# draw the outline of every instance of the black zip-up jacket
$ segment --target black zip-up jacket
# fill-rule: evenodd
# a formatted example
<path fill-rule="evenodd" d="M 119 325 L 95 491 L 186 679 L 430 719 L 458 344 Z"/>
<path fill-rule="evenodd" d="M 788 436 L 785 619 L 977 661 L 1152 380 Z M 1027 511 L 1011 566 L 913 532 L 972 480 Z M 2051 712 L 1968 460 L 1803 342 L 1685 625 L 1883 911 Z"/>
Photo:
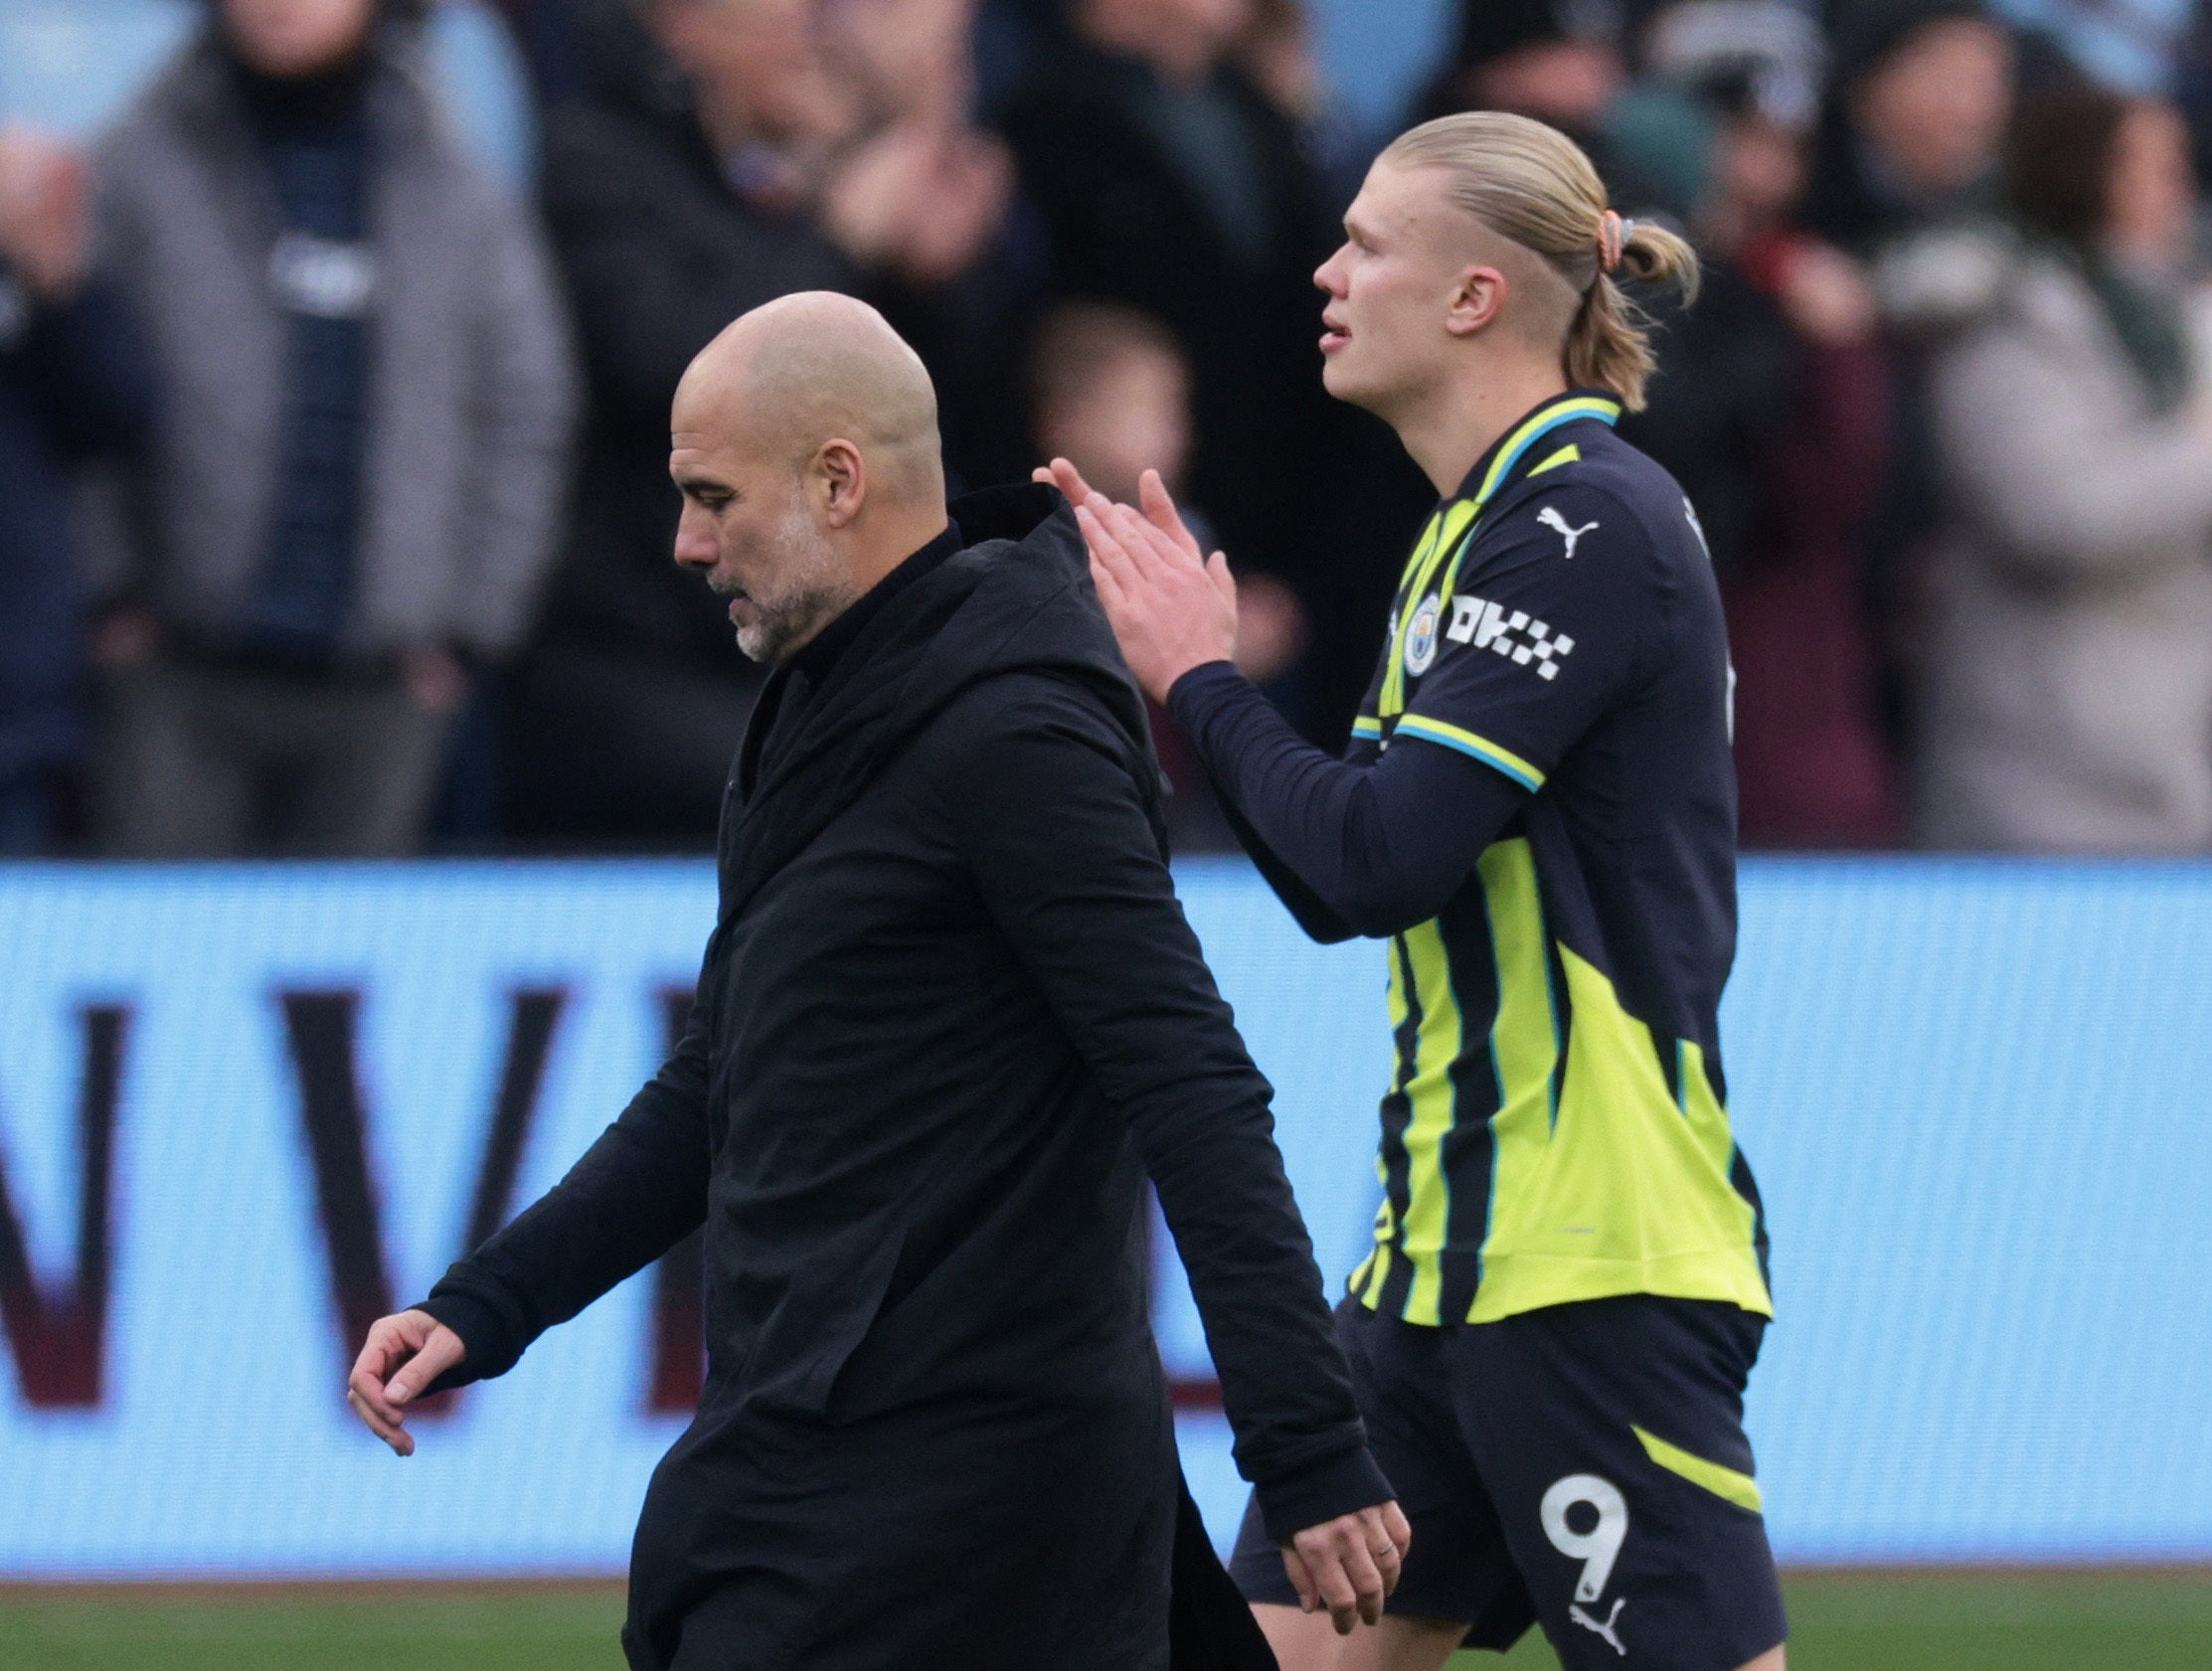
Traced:
<path fill-rule="evenodd" d="M 690 1024 L 675 1055 L 556 1189 L 444 1277 L 425 1306 L 468 1344 L 460 1381 L 504 1372 L 532 1340 L 706 1224 L 709 1373 L 698 1417 L 655 1473 L 635 1543 L 626 1648 L 639 1671 L 667 1666 L 703 1601 L 754 1671 L 958 1664 L 967 1671 L 1154 1671 L 1168 1662 L 1169 1566 L 1179 1489 L 1172 1420 L 1149 1328 L 1143 1185 L 1150 1178 L 1190 1274 L 1245 1471 L 1277 1538 L 1389 1497 L 1365 1442 L 1312 1256 L 1272 1140 L 1269 1087 L 1248 1057 L 1171 890 L 1145 714 L 1097 603 L 1073 513 L 1051 488 L 1018 487 L 960 500 L 951 513 L 971 543 L 877 598 L 815 686 L 801 664 L 772 686 L 728 796 L 720 854 L 721 903 Z"/>

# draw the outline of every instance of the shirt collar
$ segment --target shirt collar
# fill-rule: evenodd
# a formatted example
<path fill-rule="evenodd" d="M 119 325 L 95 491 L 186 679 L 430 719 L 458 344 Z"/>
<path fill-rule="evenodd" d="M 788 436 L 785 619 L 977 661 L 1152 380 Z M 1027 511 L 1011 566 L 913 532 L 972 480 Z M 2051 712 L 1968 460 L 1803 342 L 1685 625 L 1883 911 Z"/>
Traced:
<path fill-rule="evenodd" d="M 1476 462 L 1453 497 L 1483 505 L 1499 491 L 1525 462 L 1538 441 L 1565 424 L 1592 419 L 1610 426 L 1616 422 L 1622 410 L 1619 398 L 1608 390 L 1588 388 L 1569 391 L 1544 401 L 1505 431 Z"/>

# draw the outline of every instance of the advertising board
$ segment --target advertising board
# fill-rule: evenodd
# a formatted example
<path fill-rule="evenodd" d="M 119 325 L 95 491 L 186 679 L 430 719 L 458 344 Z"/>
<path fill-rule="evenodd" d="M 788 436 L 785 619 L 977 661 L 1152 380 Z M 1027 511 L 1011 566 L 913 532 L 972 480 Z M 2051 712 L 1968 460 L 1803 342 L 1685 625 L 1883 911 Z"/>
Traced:
<path fill-rule="evenodd" d="M 423 1292 L 454 1255 L 557 1180 L 659 1060 L 713 916 L 713 876 L 700 864 L 621 864 L 0 869 L 0 1578 L 534 1575 L 618 1571 L 649 1469 L 680 1430 L 699 1378 L 697 1266 L 681 1249 L 537 1345 L 514 1372 L 422 1419 L 422 1449 L 402 1463 L 353 1422 L 339 1388 L 365 1322 Z M 1774 1540 L 1786 1560 L 2175 1559 L 2212 1557 L 2212 870 L 1811 859 L 1746 866 L 1743 952 L 1723 1021 L 1732 1103 L 1774 1225 L 1779 1308 L 1749 1408 Z M 1241 861 L 1196 861 L 1178 872 L 1189 913 L 1276 1097 L 1280 1140 L 1325 1270 L 1335 1283 L 1358 1258 L 1374 1206 L 1373 1118 L 1388 1067 L 1379 947 L 1310 945 Z M 1193 1487 L 1224 1538 L 1242 1506 L 1194 1310 L 1163 1236 L 1155 1313 Z"/>

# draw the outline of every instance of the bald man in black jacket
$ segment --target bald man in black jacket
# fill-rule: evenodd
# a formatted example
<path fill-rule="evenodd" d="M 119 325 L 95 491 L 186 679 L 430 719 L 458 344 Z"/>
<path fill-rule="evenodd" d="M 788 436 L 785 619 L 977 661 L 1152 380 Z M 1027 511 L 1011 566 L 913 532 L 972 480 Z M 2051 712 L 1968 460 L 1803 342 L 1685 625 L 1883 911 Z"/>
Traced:
<path fill-rule="evenodd" d="M 697 1419 L 656 1471 L 636 1538 L 625 1648 L 637 1670 L 1159 1671 L 1169 1663 L 1170 1573 L 1179 1498 L 1172 1419 L 1148 1321 L 1143 1185 L 1150 1178 L 1194 1285 L 1245 1471 L 1301 1589 L 1344 1627 L 1377 1616 L 1410 1535 L 1367 1449 L 1309 1247 L 1273 1144 L 1268 1086 L 1249 1060 L 1171 891 L 1145 715 L 1092 589 L 1081 532 L 1056 490 L 1024 486 L 944 504 L 932 390 L 919 362 L 872 310 L 845 297 L 790 296 L 744 317 L 696 363 L 676 401 L 672 472 L 686 502 L 675 555 L 726 598 L 745 652 L 774 667 L 727 790 L 720 851 L 721 904 L 688 1029 L 672 1059 L 553 1192 L 445 1275 L 423 1306 L 374 1327 L 348 1390 L 365 1420 L 405 1455 L 412 1399 L 508 1369 L 530 1341 L 706 1225 L 710 1372 Z"/>

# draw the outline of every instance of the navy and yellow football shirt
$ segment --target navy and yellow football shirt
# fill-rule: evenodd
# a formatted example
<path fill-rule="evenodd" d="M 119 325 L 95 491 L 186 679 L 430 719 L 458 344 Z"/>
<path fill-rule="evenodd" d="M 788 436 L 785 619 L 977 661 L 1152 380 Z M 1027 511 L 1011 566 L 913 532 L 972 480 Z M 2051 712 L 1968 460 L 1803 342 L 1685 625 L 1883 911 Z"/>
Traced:
<path fill-rule="evenodd" d="M 1389 1002 L 1397 1052 L 1377 1164 L 1384 1191 L 1372 1253 L 1350 1279 L 1364 1304 L 1416 1323 L 1486 1321 L 1557 1303 L 1635 1293 L 1719 1300 L 1771 1315 L 1759 1196 L 1731 1132 L 1716 1021 L 1735 941 L 1735 784 L 1730 750 L 1731 677 L 1721 602 L 1693 511 L 1667 472 L 1613 433 L 1618 402 L 1586 390 L 1548 402 L 1505 434 L 1423 530 L 1393 607 L 1390 639 L 1356 727 L 1351 759 L 1370 762 L 1389 748 L 1442 747 L 1476 758 L 1530 792 L 1524 805 L 1442 912 L 1391 938 Z"/>

